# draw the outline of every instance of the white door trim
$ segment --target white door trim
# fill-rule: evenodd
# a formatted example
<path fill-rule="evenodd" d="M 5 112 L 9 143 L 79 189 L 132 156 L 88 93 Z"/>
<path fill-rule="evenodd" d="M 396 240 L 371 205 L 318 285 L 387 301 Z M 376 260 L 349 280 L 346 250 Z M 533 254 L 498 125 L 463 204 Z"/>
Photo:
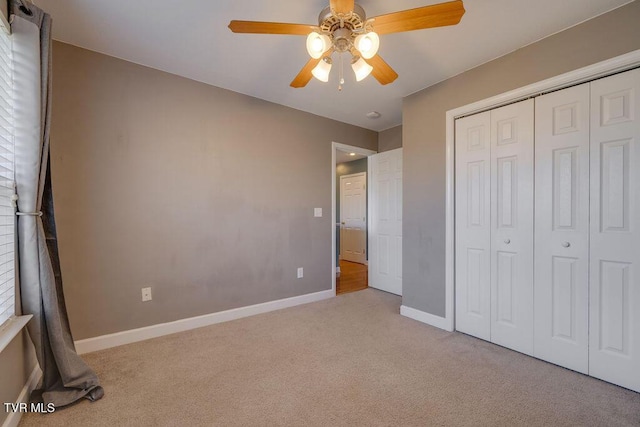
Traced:
<path fill-rule="evenodd" d="M 446 116 L 446 194 L 445 198 L 446 206 L 445 246 L 445 284 L 446 288 L 445 301 L 445 330 L 453 331 L 455 327 L 454 320 L 454 292 L 455 216 L 455 208 L 454 204 L 455 196 L 454 178 L 455 166 L 454 160 L 455 124 L 455 119 L 461 117 L 508 104 L 534 96 L 586 82 L 594 79 L 640 66 L 640 49 L 600 62 L 495 96 L 447 111 Z"/>
<path fill-rule="evenodd" d="M 337 272 L 335 263 L 336 245 L 336 230 L 335 230 L 337 222 L 336 217 L 336 151 L 338 150 L 352 152 L 363 155 L 368 156 L 378 153 L 376 151 L 336 142 L 332 142 L 331 177 L 331 192 L 332 214 L 331 228 L 332 244 L 331 260 L 332 270 L 332 289 L 334 296 L 336 291 L 336 272 Z M 368 193 L 369 184 L 367 181 L 367 191 Z"/>

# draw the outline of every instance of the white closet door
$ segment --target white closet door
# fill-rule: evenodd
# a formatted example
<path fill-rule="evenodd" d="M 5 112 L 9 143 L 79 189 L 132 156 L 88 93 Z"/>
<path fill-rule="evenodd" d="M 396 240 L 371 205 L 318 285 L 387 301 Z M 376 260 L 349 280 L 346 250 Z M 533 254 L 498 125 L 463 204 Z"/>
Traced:
<path fill-rule="evenodd" d="M 370 185 L 369 216 L 370 220 L 369 237 L 369 286 L 398 295 L 402 295 L 402 148 L 369 156 L 368 169 L 370 173 Z"/>
<path fill-rule="evenodd" d="M 534 185 L 533 171 L 534 153 L 534 101 L 529 99 L 491 111 L 491 313 L 491 342 L 531 355 L 533 351 L 533 195 Z"/>
<path fill-rule="evenodd" d="M 640 392 L 640 116 L 640 68 L 592 82 L 591 93 L 591 182 L 590 319 L 589 374 L 594 376 Z"/>
<path fill-rule="evenodd" d="M 583 373 L 588 373 L 589 235 L 589 119 L 590 89 L 589 82 L 581 85 L 538 97 L 535 101 L 535 246 L 534 264 L 535 268 L 534 305 L 534 356 Z"/>
<path fill-rule="evenodd" d="M 490 162 L 490 111 L 456 120 L 456 215 L 456 280 L 456 330 L 490 341 Z"/>

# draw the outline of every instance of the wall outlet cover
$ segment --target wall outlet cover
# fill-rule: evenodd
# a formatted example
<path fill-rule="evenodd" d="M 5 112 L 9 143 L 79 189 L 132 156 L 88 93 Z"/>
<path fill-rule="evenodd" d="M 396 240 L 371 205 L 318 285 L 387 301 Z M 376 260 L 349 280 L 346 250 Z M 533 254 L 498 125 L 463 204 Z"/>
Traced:
<path fill-rule="evenodd" d="M 297 278 L 303 278 L 303 268 L 301 267 L 300 266 L 297 270 Z"/>
<path fill-rule="evenodd" d="M 322 217 L 322 208 L 314 208 L 314 217 Z"/>
<path fill-rule="evenodd" d="M 152 300 L 152 296 L 151 287 L 141 288 L 142 300 L 144 302 L 150 301 Z"/>

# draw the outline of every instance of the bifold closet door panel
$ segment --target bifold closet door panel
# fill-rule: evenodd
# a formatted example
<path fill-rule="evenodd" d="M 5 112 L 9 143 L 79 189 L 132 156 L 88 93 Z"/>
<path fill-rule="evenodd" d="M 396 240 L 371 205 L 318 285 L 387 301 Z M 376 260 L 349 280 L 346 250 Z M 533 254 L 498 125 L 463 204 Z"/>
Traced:
<path fill-rule="evenodd" d="M 456 252 L 455 256 L 456 274 L 455 278 L 456 294 L 456 330 L 487 340 L 490 340 L 490 162 L 490 111 L 456 120 L 456 141 L 455 145 L 456 163 L 456 209 L 455 213 L 456 233 Z"/>
<path fill-rule="evenodd" d="M 529 99 L 491 111 L 491 304 L 491 342 L 528 354 L 533 354 L 533 242 L 534 140 L 534 100 Z"/>
<path fill-rule="evenodd" d="M 594 376 L 640 392 L 640 110 L 640 68 L 591 82 L 591 181 L 590 288 L 590 319 L 589 374 Z"/>
<path fill-rule="evenodd" d="M 589 192 L 590 88 L 589 83 L 580 85 L 535 98 L 535 183 L 534 300 L 534 356 L 583 373 L 588 373 L 589 281 Z"/>

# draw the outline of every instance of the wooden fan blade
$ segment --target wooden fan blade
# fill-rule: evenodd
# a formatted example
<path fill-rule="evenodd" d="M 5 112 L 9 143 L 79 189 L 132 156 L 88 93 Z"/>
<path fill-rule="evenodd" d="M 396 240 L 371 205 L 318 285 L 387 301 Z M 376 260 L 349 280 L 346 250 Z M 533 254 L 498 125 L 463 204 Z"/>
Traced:
<path fill-rule="evenodd" d="M 291 87 L 296 88 L 301 88 L 306 86 L 309 82 L 313 76 L 312 71 L 323 58 L 315 59 L 311 58 L 294 79 L 290 84 Z"/>
<path fill-rule="evenodd" d="M 247 21 L 232 20 L 228 26 L 232 32 L 237 33 L 270 34 L 301 35 L 308 35 L 317 28 L 315 26 L 302 24 L 279 23 L 271 22 Z"/>
<path fill-rule="evenodd" d="M 385 85 L 391 83 L 397 79 L 399 75 L 378 55 L 376 55 L 370 59 L 365 59 L 366 62 L 374 68 L 371 73 L 373 76 L 380 84 Z"/>
<path fill-rule="evenodd" d="M 382 15 L 373 18 L 373 30 L 380 35 L 385 34 L 409 31 L 458 24 L 465 12 L 462 0 L 458 0 L 448 2 Z"/>
<path fill-rule="evenodd" d="M 330 4 L 331 10 L 338 14 L 348 14 L 353 12 L 355 4 L 355 0 L 330 0 Z"/>

